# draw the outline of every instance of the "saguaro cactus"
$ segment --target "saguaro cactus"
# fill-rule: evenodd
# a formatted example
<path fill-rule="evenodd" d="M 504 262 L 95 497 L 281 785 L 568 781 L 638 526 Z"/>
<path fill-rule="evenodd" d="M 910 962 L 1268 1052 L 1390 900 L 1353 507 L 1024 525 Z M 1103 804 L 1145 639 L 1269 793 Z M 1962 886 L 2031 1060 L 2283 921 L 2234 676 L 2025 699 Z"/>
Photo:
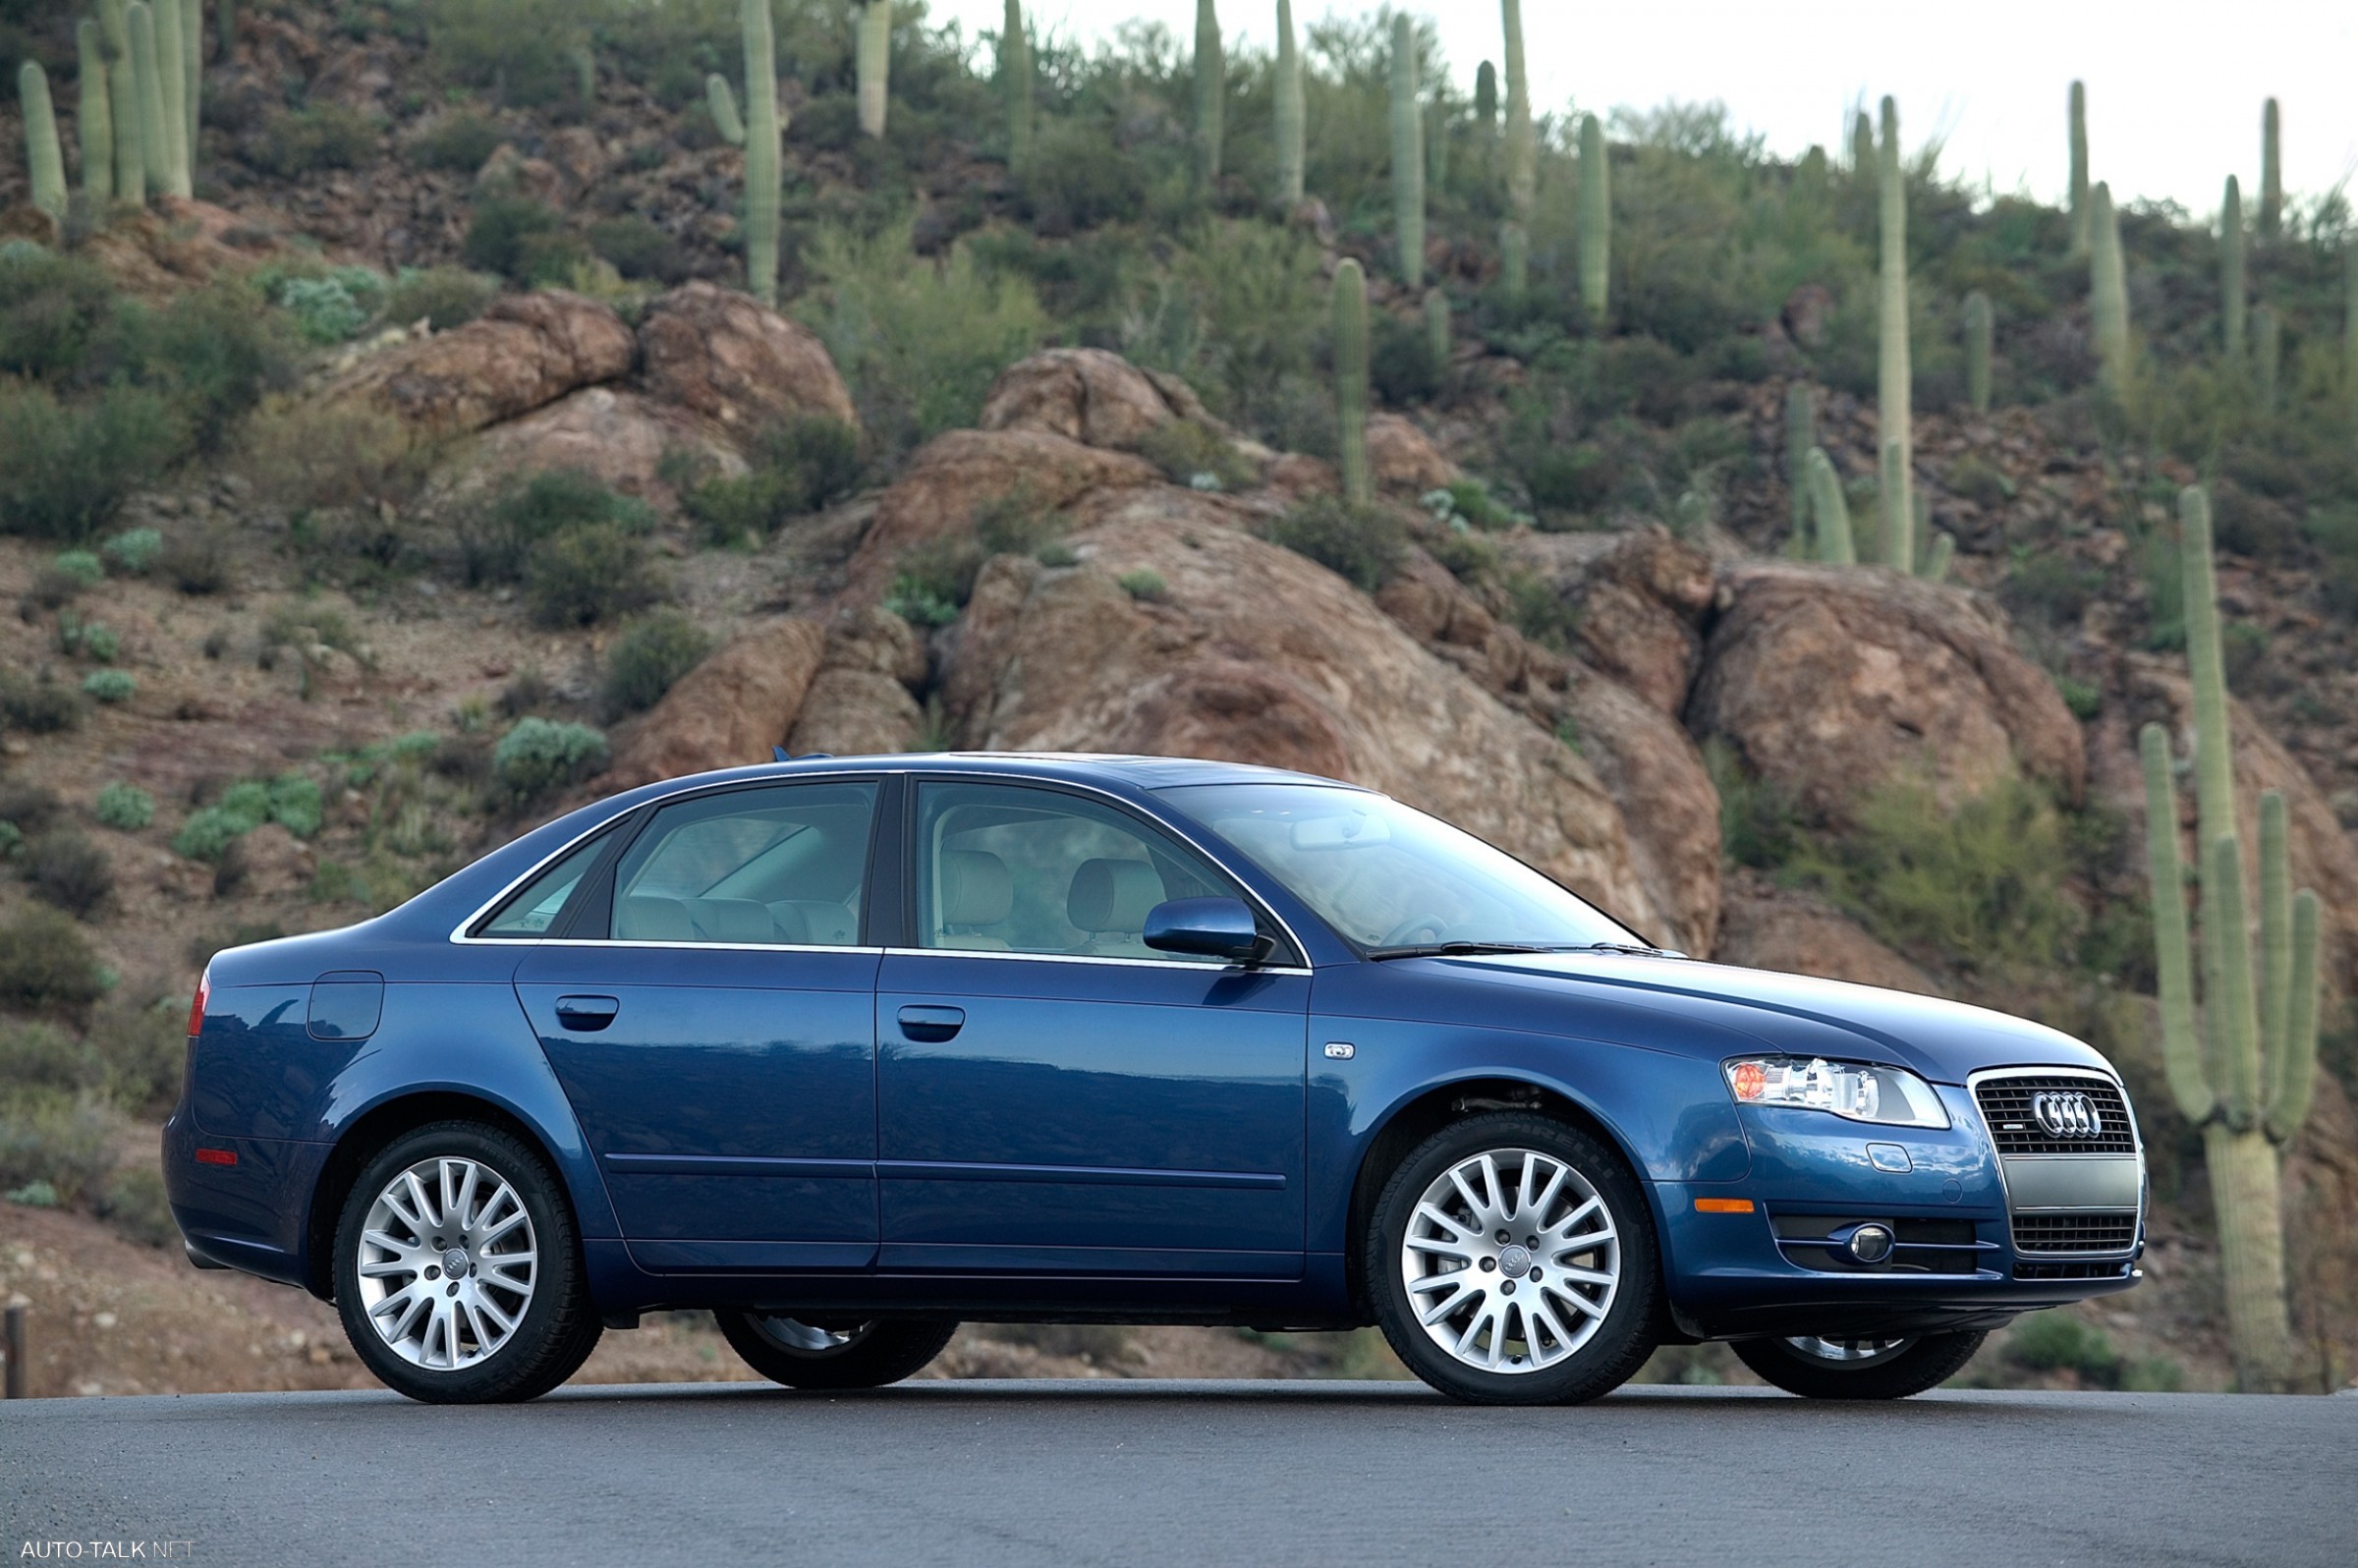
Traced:
<path fill-rule="evenodd" d="M 1808 536 L 1811 508 L 1808 458 L 1817 445 L 1816 401 L 1809 384 L 1796 380 L 1788 386 L 1785 401 L 1786 455 L 1785 470 L 1789 494 L 1789 512 L 1792 533 L 1796 546 Z"/>
<path fill-rule="evenodd" d="M 1374 494 L 1366 432 L 1370 386 L 1369 324 L 1365 274 L 1357 259 L 1345 258 L 1338 266 L 1333 281 L 1333 324 L 1340 463 L 1346 498 L 1355 503 L 1368 503 Z"/>
<path fill-rule="evenodd" d="M 2198 1036 L 2194 972 L 2169 734 L 2157 723 L 2140 734 L 2165 1074 L 2174 1100 L 2187 1121 L 2201 1128 L 2218 1228 L 2231 1351 L 2241 1385 L 2258 1391 L 2282 1388 L 2291 1367 L 2292 1344 L 2285 1291 L 2279 1160 L 2308 1114 L 2316 1067 L 2320 904 L 2314 892 L 2290 893 L 2287 810 L 2280 792 L 2263 794 L 2259 812 L 2259 960 L 2255 967 L 2246 904 L 2245 862 L 2234 801 L 2230 718 L 2223 674 L 2208 496 L 2197 486 L 2180 494 L 2188 649 L 2192 680 L 2203 994 Z"/>
<path fill-rule="evenodd" d="M 1480 62 L 1477 72 L 1474 105 L 1476 122 L 1486 137 L 1495 133 L 1499 106 L 1497 75 L 1494 65 L 1487 59 Z"/>
<path fill-rule="evenodd" d="M 1500 235 L 1501 264 L 1501 286 L 1507 299 L 1519 303 L 1527 294 L 1529 283 L 1529 241 L 1527 229 L 1520 222 L 1510 219 L 1501 224 Z M 2358 389 L 2358 375 L 2353 376 L 2353 386 Z"/>
<path fill-rule="evenodd" d="M 892 30 L 892 0 L 867 0 L 859 19 L 856 45 L 857 97 L 860 122 L 864 134 L 878 140 L 885 136 L 889 98 L 890 46 Z"/>
<path fill-rule="evenodd" d="M 2253 383 L 2258 405 L 2263 413 L 2273 415 L 2277 408 L 2281 360 L 2281 325 L 2279 316 L 2273 307 L 2263 303 L 2252 311 L 2252 328 L 2254 353 Z"/>
<path fill-rule="evenodd" d="M 1577 231 L 1579 283 L 1584 306 L 1593 322 L 1600 326 L 1605 322 L 1609 308 L 1611 217 L 1609 154 L 1599 118 L 1592 114 L 1583 117 L 1580 134 L 1580 178 Z"/>
<path fill-rule="evenodd" d="M 1300 54 L 1297 47 L 1290 0 L 1277 0 L 1277 45 L 1273 101 L 1279 201 L 1288 212 L 1303 200 L 1305 193 L 1306 147 L 1306 109 Z"/>
<path fill-rule="evenodd" d="M 2069 89 L 2069 211 L 2071 222 L 2071 254 L 2085 254 L 2091 241 L 2090 222 L 2089 146 L 2084 83 L 2074 80 Z"/>
<path fill-rule="evenodd" d="M 154 13 L 145 0 L 133 0 L 128 10 L 142 153 L 148 188 L 166 195 L 174 192 L 171 140 L 161 81 Z"/>
<path fill-rule="evenodd" d="M 1393 200 L 1398 271 L 1403 282 L 1413 288 L 1423 284 L 1426 210 L 1425 156 L 1413 20 L 1404 12 L 1393 17 L 1390 74 L 1389 117 L 1392 160 L 1390 182 Z"/>
<path fill-rule="evenodd" d="M 2271 96 L 2264 104 L 2261 206 L 2258 225 L 2260 237 L 2267 240 L 2276 239 L 2281 232 L 2283 197 L 2280 157 L 2280 119 L 2278 101 Z"/>
<path fill-rule="evenodd" d="M 96 203 L 110 201 L 114 193 L 114 159 L 112 114 L 102 34 L 99 22 L 85 17 L 77 27 L 79 107 L 77 125 L 84 192 Z"/>
<path fill-rule="evenodd" d="M 742 147 L 746 141 L 746 129 L 734 94 L 726 79 L 717 73 L 708 75 L 706 84 L 707 108 L 717 133 L 727 144 Z"/>
<path fill-rule="evenodd" d="M 1505 181 L 1511 213 L 1517 221 L 1528 225 L 1536 197 L 1537 144 L 1528 83 L 1519 0 L 1501 0 L 1506 83 L 1505 130 Z"/>
<path fill-rule="evenodd" d="M 1976 414 L 1988 414 L 1992 402 L 1992 365 L 1993 350 L 1993 310 L 1989 297 L 1978 289 L 1967 296 L 1963 308 L 1968 402 Z"/>
<path fill-rule="evenodd" d="M 1445 292 L 1437 287 L 1427 290 L 1423 302 L 1423 320 L 1425 328 L 1427 356 L 1436 376 L 1447 369 L 1453 356 L 1454 344 L 1451 308 Z"/>
<path fill-rule="evenodd" d="M 1853 123 L 1851 146 L 1853 174 L 1863 180 L 1875 177 L 1879 168 L 1874 123 L 1863 109 L 1856 113 Z"/>
<path fill-rule="evenodd" d="M 20 68 L 19 86 L 28 149 L 31 204 L 62 223 L 69 205 L 62 149 L 46 72 L 37 62 L 28 60 Z"/>
<path fill-rule="evenodd" d="M 193 181 L 198 162 L 201 102 L 203 34 L 202 0 L 182 0 L 182 11 L 185 136 L 189 172 Z"/>
<path fill-rule="evenodd" d="M 2222 346 L 2229 364 L 2242 365 L 2246 349 L 2247 305 L 2246 256 L 2239 180 L 2231 174 L 2225 182 L 2220 222 L 2220 264 Z"/>
<path fill-rule="evenodd" d="M 108 65 L 108 85 L 115 149 L 115 196 L 118 200 L 135 204 L 145 202 L 147 187 L 146 161 L 142 140 L 142 122 L 126 0 L 100 0 L 100 19 Z"/>
<path fill-rule="evenodd" d="M 1914 570 L 1912 480 L 1912 369 L 1909 337 L 1905 173 L 1900 150 L 1895 100 L 1887 95 L 1881 100 L 1879 435 L 1881 451 L 1881 514 L 1887 563 L 1905 573 Z"/>
<path fill-rule="evenodd" d="M 185 199 L 194 196 L 188 135 L 185 9 L 181 0 L 153 0 L 158 83 L 163 110 L 167 171 L 166 188 L 168 194 Z"/>
<path fill-rule="evenodd" d="M 2091 315 L 2103 381 L 2115 400 L 2125 402 L 2131 396 L 2134 365 L 2124 263 L 2117 217 L 2106 182 L 2097 182 L 2091 195 Z"/>
<path fill-rule="evenodd" d="M 1818 559 L 1828 564 L 1855 565 L 1856 553 L 1846 495 L 1838 473 L 1823 447 L 1813 447 L 1805 460 Z"/>
<path fill-rule="evenodd" d="M 777 101 L 775 50 L 769 0 L 741 0 L 741 25 L 746 85 L 745 140 L 747 267 L 749 292 L 764 306 L 775 306 L 778 279 L 782 131 Z M 865 106 L 865 71 L 861 90 Z"/>
<path fill-rule="evenodd" d="M 1034 76 L 1033 61 L 1020 0 L 1005 0 L 1004 15 L 998 49 L 1002 92 L 1006 95 L 1010 167 L 1020 170 L 1029 162 L 1034 127 Z"/>
<path fill-rule="evenodd" d="M 1198 0 L 1195 40 L 1194 77 L 1197 142 L 1201 183 L 1207 188 L 1217 180 L 1222 168 L 1226 88 L 1224 43 L 1214 0 Z"/>

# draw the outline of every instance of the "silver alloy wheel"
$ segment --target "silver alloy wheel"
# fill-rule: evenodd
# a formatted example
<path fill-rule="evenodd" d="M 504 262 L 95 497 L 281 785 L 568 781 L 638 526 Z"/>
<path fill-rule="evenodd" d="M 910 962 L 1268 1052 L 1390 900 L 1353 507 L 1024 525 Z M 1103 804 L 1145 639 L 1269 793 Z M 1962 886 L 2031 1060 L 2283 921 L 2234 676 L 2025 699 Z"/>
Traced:
<path fill-rule="evenodd" d="M 388 1347 L 407 1362 L 429 1371 L 458 1371 L 476 1366 L 499 1351 L 512 1337 L 530 1306 L 537 1275 L 536 1236 L 529 1213 L 514 1184 L 491 1166 L 473 1158 L 448 1154 L 421 1160 L 393 1176 L 368 1209 L 359 1245 L 358 1279 L 364 1313 Z"/>
<path fill-rule="evenodd" d="M 1556 1365 L 1588 1343 L 1611 1308 L 1620 1278 L 1621 1251 L 1612 1216 L 1596 1185 L 1557 1155 L 1527 1148 L 1501 1148 L 1473 1155 L 1454 1164 L 1429 1184 L 1411 1216 L 1398 1260 L 1412 1312 L 1433 1344 L 1467 1367 L 1491 1372 L 1525 1373 Z"/>
<path fill-rule="evenodd" d="M 781 1350 L 800 1356 L 823 1357 L 841 1353 L 865 1341 L 876 1325 L 871 1320 L 848 1329 L 831 1329 L 815 1326 L 790 1316 L 755 1316 L 753 1321 L 762 1336 Z"/>
<path fill-rule="evenodd" d="M 1915 1343 L 1914 1337 L 1886 1339 L 1798 1336 L 1786 1338 L 1785 1343 L 1803 1356 L 1854 1370 L 1893 1359 Z"/>

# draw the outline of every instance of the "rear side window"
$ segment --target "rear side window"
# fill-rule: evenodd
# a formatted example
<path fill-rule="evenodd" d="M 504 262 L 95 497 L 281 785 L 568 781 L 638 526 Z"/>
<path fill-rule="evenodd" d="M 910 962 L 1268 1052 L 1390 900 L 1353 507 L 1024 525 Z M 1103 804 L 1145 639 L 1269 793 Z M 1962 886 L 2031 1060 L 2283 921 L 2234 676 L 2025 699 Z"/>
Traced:
<path fill-rule="evenodd" d="M 662 809 L 622 858 L 615 871 L 611 935 L 621 941 L 739 945 L 852 946 L 860 942 L 862 906 L 877 795 L 874 783 L 797 785 L 742 790 L 699 798 Z"/>
<path fill-rule="evenodd" d="M 530 939 L 544 936 L 558 920 L 606 846 L 609 835 L 600 833 L 554 864 L 512 896 L 490 919 L 476 929 L 477 937 Z"/>

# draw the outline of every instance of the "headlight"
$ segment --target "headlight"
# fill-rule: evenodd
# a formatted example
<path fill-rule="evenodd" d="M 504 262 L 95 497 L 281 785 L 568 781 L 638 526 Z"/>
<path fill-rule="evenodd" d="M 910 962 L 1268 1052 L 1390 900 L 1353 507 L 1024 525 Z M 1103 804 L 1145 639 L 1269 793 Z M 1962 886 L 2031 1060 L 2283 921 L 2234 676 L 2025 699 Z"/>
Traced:
<path fill-rule="evenodd" d="M 1850 1119 L 1877 1124 L 1945 1129 L 1951 1125 L 1942 1103 L 1927 1082 L 1905 1070 L 1822 1059 L 1774 1056 L 1730 1060 L 1722 1066 L 1730 1088 L 1738 1103 L 1789 1106 L 1822 1110 Z"/>

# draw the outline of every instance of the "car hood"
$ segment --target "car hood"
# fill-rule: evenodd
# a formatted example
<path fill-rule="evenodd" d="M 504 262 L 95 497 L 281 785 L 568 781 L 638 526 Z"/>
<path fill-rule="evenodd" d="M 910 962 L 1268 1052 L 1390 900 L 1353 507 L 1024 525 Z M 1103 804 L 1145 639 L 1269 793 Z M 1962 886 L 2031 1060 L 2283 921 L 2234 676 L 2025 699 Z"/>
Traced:
<path fill-rule="evenodd" d="M 1586 996 L 1606 1016 L 1642 1019 L 1647 1039 L 1628 1042 L 1678 1046 L 1680 1020 L 1712 1027 L 1696 1031 L 1688 1047 L 1722 1055 L 1726 1031 L 1751 1036 L 1772 1051 L 1889 1062 L 1938 1082 L 1962 1084 L 1970 1073 L 2000 1066 L 2072 1066 L 2110 1071 L 2103 1055 L 2075 1038 L 2040 1024 L 1971 1005 L 1867 985 L 1681 959 L 1592 953 L 1454 957 L 1414 962 L 1484 972 L 1498 981 L 1571 1001 Z"/>

